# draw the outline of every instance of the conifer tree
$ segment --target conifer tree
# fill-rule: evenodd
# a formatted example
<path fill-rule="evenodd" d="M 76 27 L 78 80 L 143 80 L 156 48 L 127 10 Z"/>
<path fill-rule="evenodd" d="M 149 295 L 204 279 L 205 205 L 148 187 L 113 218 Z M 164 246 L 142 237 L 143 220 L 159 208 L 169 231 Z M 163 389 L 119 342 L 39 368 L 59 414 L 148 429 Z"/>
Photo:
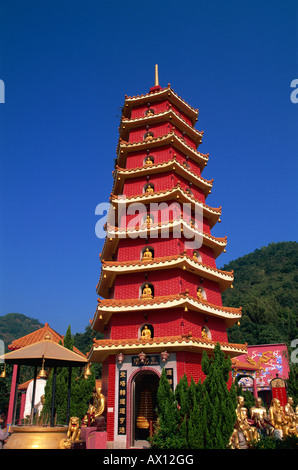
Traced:
<path fill-rule="evenodd" d="M 210 360 L 205 351 L 203 352 L 202 365 L 203 372 L 207 375 L 202 385 L 202 398 L 200 402 L 200 423 L 199 430 L 201 437 L 200 448 L 217 449 L 221 449 L 226 448 L 233 430 L 236 419 L 236 392 L 233 384 L 229 391 L 227 385 L 231 368 L 231 361 L 229 357 L 226 359 L 218 343 L 214 350 L 214 357 Z"/>
<path fill-rule="evenodd" d="M 168 381 L 165 370 L 163 369 L 160 379 L 157 394 L 157 401 L 158 421 L 153 436 L 149 439 L 152 448 L 166 449 L 177 448 L 181 448 L 181 440 L 179 432 L 179 425 L 180 423 L 178 409 L 174 394 Z"/>

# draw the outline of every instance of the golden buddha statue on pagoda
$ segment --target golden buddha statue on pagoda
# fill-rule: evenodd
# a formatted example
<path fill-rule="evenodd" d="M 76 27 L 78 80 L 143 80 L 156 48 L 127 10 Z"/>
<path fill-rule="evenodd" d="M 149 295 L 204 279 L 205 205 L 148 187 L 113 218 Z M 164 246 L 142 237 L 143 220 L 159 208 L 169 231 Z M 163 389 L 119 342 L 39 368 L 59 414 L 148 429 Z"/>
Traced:
<path fill-rule="evenodd" d="M 152 166 L 153 164 L 153 163 L 150 157 L 147 157 L 145 161 L 145 165 L 148 166 Z"/>
<path fill-rule="evenodd" d="M 144 226 L 150 227 L 150 226 L 153 222 L 153 220 L 149 214 L 146 217 L 146 218 L 143 224 L 142 223 L 142 227 L 146 227 Z"/>
<path fill-rule="evenodd" d="M 153 297 L 152 293 L 152 289 L 150 288 L 148 284 L 146 284 L 143 290 L 141 295 L 141 299 L 152 299 Z"/>
<path fill-rule="evenodd" d="M 197 291 L 197 296 L 198 300 L 203 300 L 204 296 L 203 298 L 203 292 L 201 287 L 199 287 Z"/>
<path fill-rule="evenodd" d="M 154 192 L 154 190 L 151 185 L 147 185 L 149 186 L 146 188 L 146 194 L 153 194 Z"/>
<path fill-rule="evenodd" d="M 151 132 L 147 132 L 144 137 L 145 142 L 146 141 L 149 141 L 153 139 L 154 137 L 153 133 Z"/>
<path fill-rule="evenodd" d="M 148 247 L 147 247 L 143 254 L 142 259 L 142 261 L 151 260 L 153 256 L 152 257 L 152 252 L 150 251 Z"/>
<path fill-rule="evenodd" d="M 147 117 L 150 116 L 154 115 L 154 113 L 153 109 L 149 108 L 150 109 L 146 110 L 145 114 Z"/>
<path fill-rule="evenodd" d="M 151 338 L 151 332 L 147 325 L 145 325 L 143 331 L 142 329 L 141 338 L 143 339 L 147 339 Z"/>
<path fill-rule="evenodd" d="M 201 332 L 202 339 L 203 338 L 208 338 L 207 331 L 205 326 L 203 326 Z"/>

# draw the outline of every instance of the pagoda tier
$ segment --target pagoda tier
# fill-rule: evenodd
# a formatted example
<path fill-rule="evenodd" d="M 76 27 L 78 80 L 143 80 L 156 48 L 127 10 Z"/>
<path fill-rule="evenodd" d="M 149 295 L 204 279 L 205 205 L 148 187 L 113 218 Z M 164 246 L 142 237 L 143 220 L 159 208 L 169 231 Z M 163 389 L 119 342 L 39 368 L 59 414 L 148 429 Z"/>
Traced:
<path fill-rule="evenodd" d="M 161 129 L 166 122 L 166 129 L 170 131 L 172 130 L 179 136 L 186 140 L 186 143 L 189 138 L 189 145 L 196 148 L 202 143 L 203 131 L 197 131 L 182 118 L 171 109 L 170 109 L 163 112 L 149 116 L 143 116 L 133 119 L 123 118 L 120 127 L 120 139 L 123 141 L 128 141 L 128 137 L 130 142 L 139 141 L 139 135 L 145 134 L 148 125 L 152 129 Z"/>
<path fill-rule="evenodd" d="M 215 320 L 219 319 L 223 320 L 226 328 L 230 327 L 240 320 L 242 313 L 241 308 L 233 308 L 214 305 L 208 302 L 204 299 L 199 300 L 197 297 L 192 297 L 188 292 L 180 293 L 180 294 L 156 297 L 149 299 L 98 299 L 98 305 L 91 324 L 93 329 L 102 333 L 105 331 L 105 325 L 108 324 L 114 314 L 122 315 L 122 322 L 126 320 L 128 314 L 130 315 L 150 310 L 150 314 L 157 314 L 157 319 L 161 310 L 166 310 L 171 309 L 170 315 L 173 319 L 173 309 L 183 309 L 185 318 L 185 312 L 191 311 L 196 314 L 192 317 L 196 323 L 189 323 L 193 331 L 194 327 L 200 333 L 206 319 L 206 315 L 210 315 Z M 176 334 L 181 333 L 182 324 L 177 324 Z M 159 330 L 163 326 L 159 317 Z M 134 333 L 136 338 L 138 335 L 138 326 Z M 182 310 L 178 310 L 178 318 Z M 199 324 L 197 323 L 199 318 Z"/>
<path fill-rule="evenodd" d="M 127 239 L 130 246 L 133 238 L 135 248 L 144 247 L 144 242 L 150 238 L 150 244 L 156 245 L 158 243 L 162 250 L 164 244 L 162 238 L 157 241 L 158 236 L 165 232 L 169 232 L 168 242 L 173 241 L 173 236 L 179 228 L 181 231 L 181 237 L 176 244 L 176 250 L 175 254 L 181 253 L 181 247 L 184 247 L 188 240 L 197 236 L 201 237 L 202 245 L 200 252 L 203 257 L 207 257 L 210 263 L 222 253 L 225 251 L 227 244 L 227 237 L 215 237 L 210 234 L 197 230 L 192 222 L 179 218 L 161 223 L 161 222 L 151 224 L 150 227 L 142 226 L 138 229 L 134 227 L 121 228 L 107 225 L 107 236 L 105 239 L 102 251 L 100 255 L 101 260 L 115 259 L 115 257 L 122 261 L 123 250 L 119 250 L 119 245 L 125 246 L 123 239 Z M 159 256 L 163 256 L 167 253 L 166 248 L 159 253 Z"/>
<path fill-rule="evenodd" d="M 219 286 L 220 292 L 222 292 L 232 285 L 233 279 L 233 272 L 227 272 L 202 264 L 195 253 L 195 258 L 184 253 L 180 255 L 175 255 L 157 258 L 141 259 L 129 261 L 116 262 L 112 261 L 103 261 L 101 274 L 97 289 L 97 294 L 103 297 L 109 297 L 108 289 L 114 284 L 116 276 L 126 276 L 132 273 L 137 275 L 146 272 L 149 276 L 151 272 L 168 271 L 171 277 L 170 269 L 180 269 L 188 273 L 194 274 L 197 276 L 201 276 L 214 282 Z M 147 252 L 144 250 L 143 255 Z"/>
<path fill-rule="evenodd" d="M 115 442 L 118 447 L 131 447 L 137 439 L 148 438 L 137 427 L 138 400 L 145 388 L 156 397 L 158 379 L 164 367 L 174 389 L 183 373 L 190 380 L 204 379 L 201 364 L 203 350 L 212 355 L 217 342 L 226 355 L 236 356 L 246 351 L 246 345 L 229 344 L 226 330 L 241 319 L 241 308 L 230 308 L 222 305 L 221 293 L 232 286 L 234 274 L 216 268 L 216 258 L 226 249 L 227 239 L 211 236 L 211 228 L 220 221 L 221 207 L 215 208 L 205 204 L 214 182 L 201 177 L 210 155 L 201 153 L 196 149 L 202 142 L 203 132 L 194 129 L 199 113 L 175 93 L 170 86 L 162 89 L 157 82 L 147 94 L 125 98 L 120 126 L 116 160 L 113 175 L 114 179 L 106 225 L 106 236 L 101 255 L 102 269 L 97 287 L 98 303 L 91 325 L 93 330 L 103 333 L 105 338 L 95 341 L 89 356 L 91 362 L 103 362 L 103 393 L 107 395 L 107 424 L 108 440 Z M 135 207 L 140 208 L 136 218 Z"/>
<path fill-rule="evenodd" d="M 130 163 L 136 166 L 135 161 L 142 155 L 144 162 L 146 155 L 154 152 L 155 156 L 154 163 L 160 159 L 164 160 L 165 155 L 169 155 L 172 159 L 175 153 L 178 158 L 182 158 L 186 161 L 190 161 L 202 171 L 206 166 L 209 159 L 209 155 L 200 153 L 193 147 L 188 144 L 179 136 L 173 131 L 166 134 L 162 134 L 158 137 L 154 137 L 150 140 L 142 140 L 134 142 L 128 142 L 120 140 L 117 153 L 118 154 L 117 163 L 120 167 L 130 168 Z M 129 154 L 131 162 L 127 164 L 126 161 Z"/>
<path fill-rule="evenodd" d="M 194 172 L 190 170 L 189 165 L 186 161 L 182 163 L 177 159 L 175 153 L 173 159 L 159 163 L 139 167 L 130 169 L 123 168 L 116 166 L 114 174 L 114 179 L 113 194 L 122 194 L 124 183 L 132 179 L 145 177 L 150 179 L 151 175 L 155 175 L 155 177 L 159 177 L 162 173 L 166 173 L 171 176 L 172 176 L 178 180 L 178 174 L 181 179 L 182 178 L 188 182 L 188 186 L 193 185 L 199 190 L 201 190 L 206 198 L 211 192 L 213 184 L 213 180 L 207 180 L 198 175 Z"/>
<path fill-rule="evenodd" d="M 194 352 L 202 354 L 204 350 L 207 352 L 212 353 L 217 343 L 217 342 L 200 337 L 193 337 L 191 331 L 187 334 L 178 336 L 162 337 L 155 337 L 147 340 L 137 339 L 101 340 L 95 340 L 92 353 L 90 357 L 91 361 L 96 362 L 103 362 L 111 355 L 116 355 L 125 350 L 129 354 L 138 354 L 142 352 L 146 354 L 152 354 L 160 353 L 165 350 L 168 352 L 174 351 L 185 352 Z M 221 343 L 220 341 L 221 350 L 230 357 L 239 356 L 247 351 L 246 345 L 240 344 Z"/>

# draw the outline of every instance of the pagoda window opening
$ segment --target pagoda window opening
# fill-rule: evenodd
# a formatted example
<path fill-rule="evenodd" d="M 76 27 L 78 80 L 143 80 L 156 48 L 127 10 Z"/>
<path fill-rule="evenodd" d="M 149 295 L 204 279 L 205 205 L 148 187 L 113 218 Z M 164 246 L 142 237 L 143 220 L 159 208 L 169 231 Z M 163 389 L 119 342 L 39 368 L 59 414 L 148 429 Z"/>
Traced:
<path fill-rule="evenodd" d="M 191 196 L 193 196 L 193 194 L 192 190 L 188 187 L 186 187 L 185 191 L 187 191 L 185 192 Z"/>
<path fill-rule="evenodd" d="M 207 298 L 206 293 L 203 287 L 199 286 L 198 285 L 197 292 L 197 298 L 200 300 L 206 300 Z"/>
<path fill-rule="evenodd" d="M 145 282 L 140 286 L 139 291 L 139 295 L 140 299 L 150 299 L 154 298 L 154 287 L 152 283 Z"/>
<path fill-rule="evenodd" d="M 189 169 L 190 167 L 189 163 L 186 161 L 184 161 L 183 164 L 184 167 Z"/>
<path fill-rule="evenodd" d="M 151 194 L 154 193 L 154 184 L 150 183 L 147 183 L 143 188 L 143 193 L 147 194 Z"/>
<path fill-rule="evenodd" d="M 145 133 L 143 138 L 144 138 L 145 141 L 149 141 L 153 139 L 154 137 L 154 135 L 152 131 L 149 131 Z"/>
<path fill-rule="evenodd" d="M 144 160 L 144 162 L 143 162 L 145 166 L 152 166 L 154 163 L 154 157 L 151 155 L 147 155 Z"/>
<path fill-rule="evenodd" d="M 150 116 L 154 115 L 155 113 L 154 109 L 152 108 L 148 108 L 145 112 L 145 116 L 149 117 Z"/>
<path fill-rule="evenodd" d="M 138 336 L 139 339 L 150 339 L 154 337 L 154 329 L 152 325 L 148 323 L 145 323 L 141 325 L 139 329 Z"/>
<path fill-rule="evenodd" d="M 141 251 L 141 258 L 139 258 L 143 261 L 149 260 L 154 258 L 154 249 L 150 246 L 146 246 L 148 247 L 144 247 Z"/>

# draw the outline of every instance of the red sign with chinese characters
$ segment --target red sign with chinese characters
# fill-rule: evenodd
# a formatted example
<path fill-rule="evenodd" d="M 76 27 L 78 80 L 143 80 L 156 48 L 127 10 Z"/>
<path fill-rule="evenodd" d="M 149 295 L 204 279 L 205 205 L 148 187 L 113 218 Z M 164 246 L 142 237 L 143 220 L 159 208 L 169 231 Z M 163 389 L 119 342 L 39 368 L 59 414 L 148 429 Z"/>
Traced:
<path fill-rule="evenodd" d="M 281 406 L 285 406 L 287 402 L 287 397 L 286 386 L 285 381 L 279 378 L 278 378 L 271 380 L 272 399 L 277 398 L 280 402 Z"/>

